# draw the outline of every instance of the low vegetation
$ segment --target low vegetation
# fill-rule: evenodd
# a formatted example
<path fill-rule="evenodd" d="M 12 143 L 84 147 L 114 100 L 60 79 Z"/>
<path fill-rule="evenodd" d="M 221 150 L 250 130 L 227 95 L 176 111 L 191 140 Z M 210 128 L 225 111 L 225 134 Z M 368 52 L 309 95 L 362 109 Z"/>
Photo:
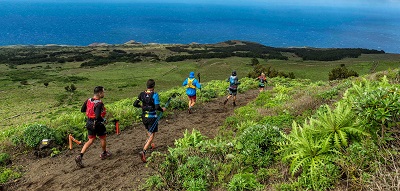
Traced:
<path fill-rule="evenodd" d="M 65 146 L 69 134 L 80 140 L 86 140 L 85 117 L 80 111 L 80 106 L 91 93 L 95 82 L 106 87 L 107 96 L 105 102 L 108 112 L 107 132 L 115 131 L 114 120 L 119 120 L 121 130 L 140 119 L 140 110 L 131 106 L 136 92 L 142 91 L 147 78 L 155 78 L 162 104 L 172 95 L 181 95 L 171 100 L 170 108 L 179 109 L 188 107 L 183 87 L 179 86 L 191 71 L 200 72 L 203 86 L 199 101 L 206 102 L 223 95 L 229 83 L 225 81 L 232 70 L 237 70 L 241 83 L 241 91 L 257 88 L 258 83 L 255 79 L 262 71 L 268 75 L 268 86 L 272 86 L 274 90 L 261 92 L 256 99 L 247 105 L 235 110 L 235 115 L 228 117 L 215 138 L 210 140 L 195 129 L 184 132 L 184 138 L 175 141 L 175 146 L 166 153 L 153 152 L 148 165 L 159 173 L 148 178 L 140 189 L 145 190 L 323 190 L 331 189 L 371 190 L 389 190 L 398 189 L 399 181 L 399 150 L 400 72 L 395 68 L 399 66 L 398 55 L 387 55 L 380 51 L 359 49 L 280 49 L 247 42 L 229 41 L 214 45 L 184 45 L 178 46 L 162 45 L 146 48 L 137 46 L 105 47 L 44 47 L 0 48 L 1 115 L 5 118 L 0 120 L 1 129 L 0 178 L 1 183 L 21 177 L 21 168 L 10 165 L 10 148 L 32 149 L 37 147 L 43 138 L 55 139 L 56 144 Z M 59 149 L 55 147 L 53 155 L 60 154 Z M 336 60 L 317 62 L 308 60 Z"/>
<path fill-rule="evenodd" d="M 399 108 L 400 83 L 395 83 L 400 74 L 397 70 L 391 73 L 371 79 L 361 78 L 342 81 L 334 84 L 277 78 L 270 79 L 275 88 L 272 92 L 262 92 L 252 103 L 236 110 L 235 115 L 226 119 L 225 125 L 221 127 L 220 135 L 213 139 L 209 139 L 196 130 L 184 133 L 184 137 L 176 141 L 174 148 L 170 148 L 168 154 L 153 153 L 148 165 L 159 173 L 149 178 L 142 186 L 142 190 L 218 190 L 222 188 L 226 190 L 339 190 L 395 190 L 399 188 L 398 153 L 399 146 L 398 131 L 400 119 Z M 289 108 L 298 107 L 295 99 L 305 97 L 319 102 L 321 106 L 316 108 L 312 105 L 303 105 L 305 112 L 299 114 Z M 336 96 L 317 96 L 329 91 L 336 88 Z M 189 165 L 193 173 L 180 169 Z M 286 120 L 291 120 L 293 124 L 288 124 Z"/>

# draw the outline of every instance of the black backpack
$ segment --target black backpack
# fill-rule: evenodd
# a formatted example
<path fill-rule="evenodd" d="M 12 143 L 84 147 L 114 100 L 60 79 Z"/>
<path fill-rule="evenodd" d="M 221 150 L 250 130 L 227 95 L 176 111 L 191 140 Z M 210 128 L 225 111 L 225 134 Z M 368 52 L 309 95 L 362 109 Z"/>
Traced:
<path fill-rule="evenodd" d="M 142 107 L 143 111 L 154 111 L 155 109 L 154 99 L 153 98 L 154 92 L 149 92 L 151 93 L 146 92 L 142 92 L 141 95 Z"/>

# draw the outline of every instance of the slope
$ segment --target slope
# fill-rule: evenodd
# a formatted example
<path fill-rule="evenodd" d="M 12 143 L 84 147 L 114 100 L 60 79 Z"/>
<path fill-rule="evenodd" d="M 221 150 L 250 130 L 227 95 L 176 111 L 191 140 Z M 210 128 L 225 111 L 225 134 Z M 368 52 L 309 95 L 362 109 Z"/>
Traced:
<path fill-rule="evenodd" d="M 3 186 L 3 190 L 134 190 L 147 179 L 145 178 L 155 173 L 140 161 L 138 153 L 141 149 L 146 139 L 145 130 L 142 124 L 135 124 L 127 128 L 119 135 L 112 134 L 107 137 L 108 147 L 113 154 L 111 158 L 104 160 L 100 160 L 99 155 L 101 150 L 99 140 L 96 140 L 92 147 L 85 153 L 84 160 L 86 167 L 81 169 L 75 166 L 74 157 L 80 152 L 81 146 L 76 146 L 71 150 L 66 150 L 56 157 L 52 157 L 37 159 L 31 154 L 24 154 L 13 160 L 14 165 L 22 165 L 26 171 L 23 177 L 16 181 Z M 219 126 L 223 125 L 225 118 L 234 113 L 234 108 L 231 101 L 225 106 L 223 104 L 224 96 L 206 103 L 198 103 L 194 109 L 194 113 L 189 115 L 186 111 L 175 111 L 160 121 L 160 126 L 159 131 L 155 136 L 156 151 L 163 152 L 167 152 L 167 147 L 173 147 L 174 141 L 182 137 L 185 129 L 191 130 L 193 128 L 198 130 L 207 137 L 212 138 L 218 133 Z M 237 107 L 243 106 L 258 96 L 258 90 L 250 90 L 242 94 L 238 94 Z"/>

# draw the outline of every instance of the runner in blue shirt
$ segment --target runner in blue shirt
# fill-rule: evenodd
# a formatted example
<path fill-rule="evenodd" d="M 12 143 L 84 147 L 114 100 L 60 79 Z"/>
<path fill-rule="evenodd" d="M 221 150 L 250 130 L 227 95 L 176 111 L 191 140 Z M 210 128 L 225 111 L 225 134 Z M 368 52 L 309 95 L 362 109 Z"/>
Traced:
<path fill-rule="evenodd" d="M 188 111 L 190 115 L 192 112 L 192 108 L 195 104 L 196 100 L 196 88 L 200 89 L 201 91 L 201 85 L 195 77 L 195 73 L 194 72 L 190 72 L 189 77 L 185 79 L 185 80 L 182 85 L 186 87 L 186 93 L 188 96 L 189 101 L 188 104 Z"/>

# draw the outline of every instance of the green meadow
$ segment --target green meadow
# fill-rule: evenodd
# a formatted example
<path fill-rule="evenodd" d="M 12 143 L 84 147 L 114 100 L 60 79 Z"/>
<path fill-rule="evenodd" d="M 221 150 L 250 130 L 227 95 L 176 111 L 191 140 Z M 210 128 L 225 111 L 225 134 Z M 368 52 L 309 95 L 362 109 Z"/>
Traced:
<path fill-rule="evenodd" d="M 37 137 L 51 137 L 62 140 L 70 131 L 78 138 L 85 138 L 84 117 L 79 111 L 84 100 L 92 96 L 93 87 L 100 85 L 106 87 L 106 96 L 103 100 L 107 108 L 125 126 L 138 119 L 140 111 L 131 106 L 133 100 L 145 87 L 145 83 L 149 78 L 156 79 L 156 91 L 160 92 L 162 101 L 172 94 L 185 92 L 183 88 L 179 88 L 191 70 L 201 75 L 201 83 L 207 84 L 203 89 L 203 100 L 222 96 L 228 82 L 224 82 L 234 69 L 242 80 L 242 91 L 257 87 L 256 81 L 246 77 L 258 67 L 271 68 L 282 73 L 294 73 L 295 79 L 276 77 L 267 80 L 271 90 L 258 93 L 258 97 L 245 106 L 236 108 L 233 115 L 226 118 L 215 139 L 209 139 L 196 130 L 184 132 L 183 138 L 177 140 L 167 153 L 153 152 L 147 167 L 160 170 L 142 183 L 140 190 L 347 190 L 397 190 L 399 183 L 399 153 L 399 108 L 400 54 L 362 54 L 358 57 L 338 59 L 334 61 L 305 60 L 290 52 L 281 53 L 286 59 L 273 51 L 263 55 L 255 54 L 230 56 L 224 53 L 217 55 L 225 58 L 213 58 L 218 51 L 201 54 L 194 53 L 205 49 L 185 46 L 185 52 L 178 44 L 168 50 L 165 45 L 137 46 L 37 48 L 0 49 L 0 58 L 4 61 L 0 66 L 0 125 L 3 151 L 8 146 L 28 145 L 32 148 L 38 144 Z M 328 81 L 329 72 L 343 66 L 356 72 L 360 77 L 341 80 Z M 1 173 L 3 183 L 21 177 L 20 170 L 4 168 Z M 187 56 L 209 56 L 210 58 L 185 59 L 181 61 L 166 61 L 170 55 Z M 171 108 L 185 109 L 186 99 L 176 99 L 171 104 Z M 0 163 L 11 157 L 6 153 L 1 153 Z M 85 56 L 88 51 L 92 54 L 79 62 L 76 56 Z M 259 64 L 253 65 L 256 56 Z M 82 66 L 86 64 L 96 64 L 93 66 Z"/>
<path fill-rule="evenodd" d="M 91 96 L 94 87 L 100 85 L 106 87 L 105 103 L 112 103 L 122 99 L 135 97 L 138 93 L 144 89 L 146 80 L 151 78 L 156 80 L 156 87 L 159 92 L 175 87 L 179 87 L 190 71 L 195 71 L 196 75 L 200 73 L 202 83 L 214 80 L 223 80 L 230 76 L 231 70 L 236 70 L 239 77 L 245 77 L 254 69 L 251 65 L 251 58 L 234 57 L 216 58 L 189 60 L 174 62 L 166 62 L 162 60 L 144 60 L 136 63 L 122 62 L 117 62 L 102 66 L 90 67 L 80 67 L 83 61 L 79 62 L 74 61 L 61 63 L 55 62 L 49 62 L 17 65 L 12 67 L 6 63 L 0 64 L 0 95 L 1 99 L 0 106 L 0 130 L 28 123 L 38 122 L 42 119 L 56 114 L 73 110 L 79 110 L 82 103 L 85 99 Z M 342 64 L 361 75 L 384 70 L 400 67 L 400 55 L 394 54 L 364 54 L 357 58 L 347 58 L 336 61 L 305 61 L 288 52 L 288 60 L 258 59 L 261 65 L 285 72 L 293 72 L 296 78 L 303 78 L 315 81 L 327 81 L 329 72 Z M 76 47 L 46 49 L 47 52 L 70 51 L 81 51 L 90 50 L 101 56 L 105 52 L 117 49 L 129 52 L 152 52 L 162 58 L 175 54 L 162 46 L 146 45 L 129 47 L 124 46 L 102 47 L 98 48 Z M 73 93 L 66 91 L 65 86 L 75 85 L 76 89 Z M 26 50 L 22 48 L 14 50 L 21 52 Z M 8 51 L 13 48 L 2 48 Z M 32 51 L 28 47 L 26 52 Z M 48 81 L 48 86 L 43 85 Z"/>

